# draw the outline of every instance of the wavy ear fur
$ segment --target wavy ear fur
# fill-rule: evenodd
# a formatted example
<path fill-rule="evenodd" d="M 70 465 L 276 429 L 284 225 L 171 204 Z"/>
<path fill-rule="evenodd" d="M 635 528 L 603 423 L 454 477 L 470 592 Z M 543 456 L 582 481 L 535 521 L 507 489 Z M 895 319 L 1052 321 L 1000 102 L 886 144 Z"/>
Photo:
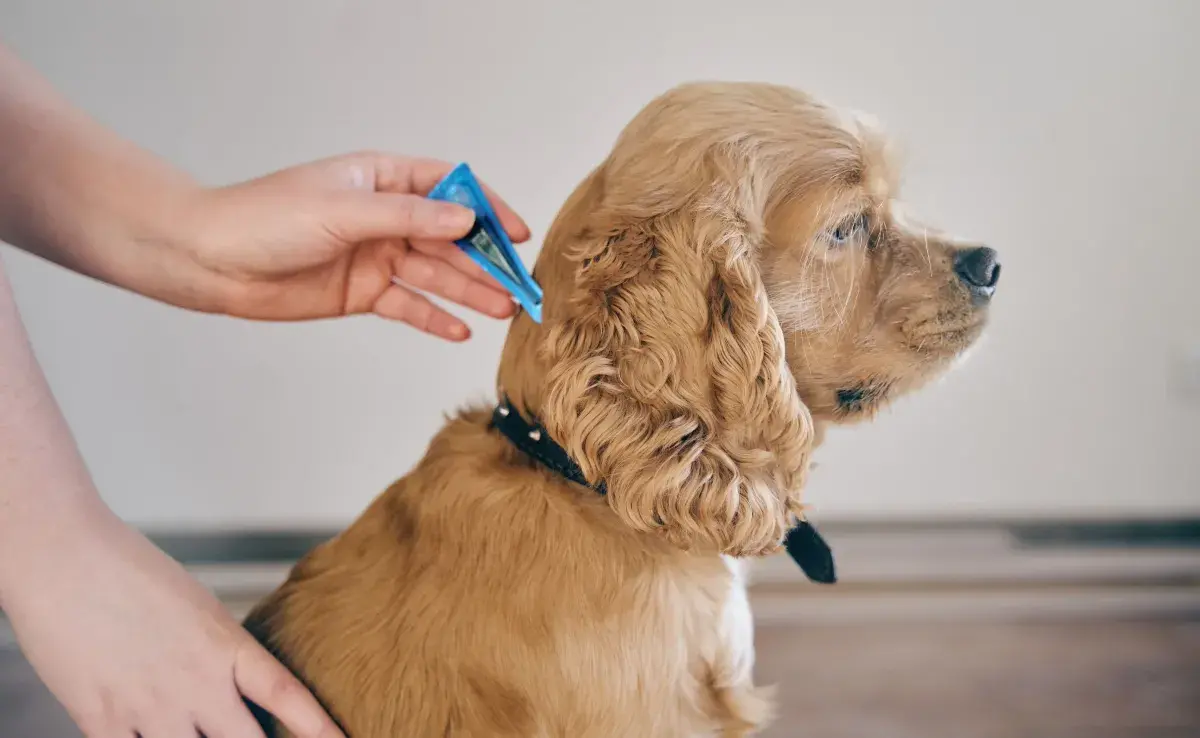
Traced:
<path fill-rule="evenodd" d="M 756 263 L 762 238 L 762 217 L 749 194 L 718 186 L 709 191 L 685 196 L 681 202 L 621 206 L 602 195 L 567 258 L 575 274 L 574 288 L 563 318 L 553 323 L 546 345 L 548 364 L 542 419 L 550 432 L 575 457 L 590 480 L 605 482 L 611 506 L 626 523 L 641 531 L 658 531 L 683 548 L 715 549 L 739 557 L 775 551 L 799 508 L 813 434 L 812 418 L 800 399 L 787 366 L 782 331 L 768 300 Z"/>

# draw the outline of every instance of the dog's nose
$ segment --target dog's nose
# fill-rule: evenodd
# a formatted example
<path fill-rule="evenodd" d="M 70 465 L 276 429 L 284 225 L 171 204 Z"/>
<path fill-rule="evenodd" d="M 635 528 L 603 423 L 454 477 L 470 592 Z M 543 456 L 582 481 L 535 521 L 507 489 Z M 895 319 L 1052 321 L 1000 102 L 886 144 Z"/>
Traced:
<path fill-rule="evenodd" d="M 1001 268 L 997 258 L 997 253 L 994 249 L 987 247 L 976 247 L 959 251 L 955 256 L 955 271 L 974 296 L 985 299 L 990 298 L 999 279 Z"/>

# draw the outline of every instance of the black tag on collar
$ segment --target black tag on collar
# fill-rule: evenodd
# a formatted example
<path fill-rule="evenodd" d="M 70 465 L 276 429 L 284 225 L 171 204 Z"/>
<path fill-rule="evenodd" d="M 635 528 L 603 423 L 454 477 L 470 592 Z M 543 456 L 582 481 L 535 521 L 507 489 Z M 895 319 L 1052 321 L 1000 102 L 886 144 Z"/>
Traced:
<path fill-rule="evenodd" d="M 821 584 L 835 584 L 837 580 L 833 556 L 831 549 L 814 527 L 808 521 L 802 520 L 787 535 L 784 541 L 785 550 L 811 581 Z"/>

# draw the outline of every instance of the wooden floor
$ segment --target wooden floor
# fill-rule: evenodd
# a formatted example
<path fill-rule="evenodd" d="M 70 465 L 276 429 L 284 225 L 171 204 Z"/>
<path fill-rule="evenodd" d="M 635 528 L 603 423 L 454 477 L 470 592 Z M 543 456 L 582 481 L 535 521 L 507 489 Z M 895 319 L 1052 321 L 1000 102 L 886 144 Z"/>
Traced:
<path fill-rule="evenodd" d="M 851 625 L 765 626 L 758 628 L 759 682 L 777 684 L 781 716 L 767 735 L 771 738 L 1200 738 L 1200 622 L 1036 623 L 882 623 Z M 14 650 L 0 648 L 0 738 L 78 738 L 78 733 Z"/>
<path fill-rule="evenodd" d="M 1200 738 L 1200 623 L 1149 623 L 911 624 L 761 629 L 759 640 L 759 682 L 780 684 L 780 717 L 768 735 L 781 738 Z"/>

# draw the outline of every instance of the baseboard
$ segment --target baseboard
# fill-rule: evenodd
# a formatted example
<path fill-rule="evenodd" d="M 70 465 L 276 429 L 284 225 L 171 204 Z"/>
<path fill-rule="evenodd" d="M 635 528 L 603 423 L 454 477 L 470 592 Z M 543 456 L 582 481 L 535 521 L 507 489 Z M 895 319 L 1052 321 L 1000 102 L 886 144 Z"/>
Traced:
<path fill-rule="evenodd" d="M 822 623 L 904 619 L 962 619 L 1183 617 L 1200 619 L 1200 519 L 1125 521 L 987 521 L 823 522 L 820 528 L 834 550 L 840 585 L 828 588 L 810 584 L 785 555 L 757 561 L 750 569 L 751 600 L 761 623 Z M 270 531 L 150 531 L 150 537 L 239 613 L 283 580 L 290 566 L 308 551 L 337 533 L 333 530 L 274 530 Z M 13 641 L 4 621 L 0 621 L 0 645 Z"/>
<path fill-rule="evenodd" d="M 931 520 L 818 520 L 820 530 L 831 539 L 905 539 L 916 542 L 925 539 L 932 545 L 959 544 L 975 539 L 986 547 L 1002 540 L 1008 546 L 1026 549 L 1100 549 L 1129 550 L 1200 549 L 1200 518 L 1184 518 L 1100 520 L 1067 518 L 1049 519 L 945 519 Z M 303 529 L 249 529 L 191 530 L 147 529 L 147 535 L 168 553 L 185 564 L 268 562 L 294 561 L 315 546 L 337 534 L 339 527 Z"/>
<path fill-rule="evenodd" d="M 1195 539 L 1174 536 L 1153 539 L 1143 533 L 1134 535 L 1127 544 L 1114 537 L 1103 538 L 1084 529 L 1064 529 L 1057 533 L 1048 528 L 1031 536 L 1008 526 L 977 526 L 972 527 L 833 529 L 824 534 L 833 549 L 840 582 L 895 587 L 1022 585 L 1183 585 L 1200 583 L 1200 547 Z M 778 555 L 756 562 L 750 577 L 757 584 L 801 583 L 804 577 L 786 556 Z"/>
<path fill-rule="evenodd" d="M 1139 584 L 1186 585 L 1200 583 L 1200 519 L 1089 521 L 1063 519 L 1047 521 L 944 520 L 930 521 L 825 521 L 819 526 L 833 549 L 841 582 L 910 587 L 995 584 L 1087 584 L 1092 586 Z M 331 530 L 152 531 L 148 534 L 166 553 L 198 571 L 239 571 L 234 580 L 248 577 L 246 585 L 230 584 L 244 590 L 262 577 L 261 571 L 279 571 L 337 533 Z M 751 571 L 752 581 L 759 584 L 800 584 L 804 578 L 783 555 L 755 562 Z"/>

